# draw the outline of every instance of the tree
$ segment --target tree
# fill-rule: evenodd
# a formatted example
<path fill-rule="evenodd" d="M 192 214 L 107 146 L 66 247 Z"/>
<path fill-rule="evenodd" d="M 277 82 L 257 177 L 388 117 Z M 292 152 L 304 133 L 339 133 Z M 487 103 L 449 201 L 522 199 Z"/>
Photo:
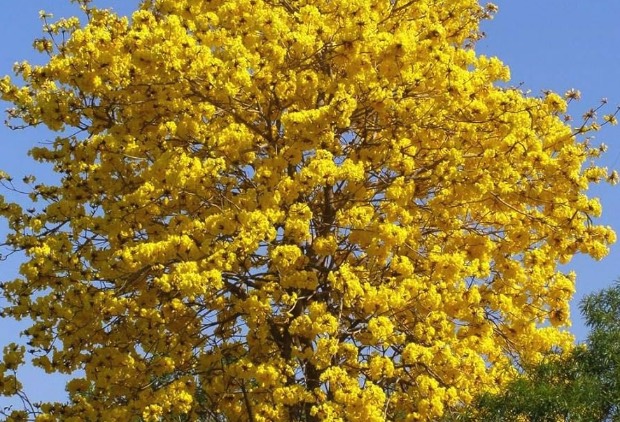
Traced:
<path fill-rule="evenodd" d="M 620 283 L 613 286 L 588 296 L 581 303 L 581 309 L 587 325 L 592 329 L 585 344 L 573 349 L 568 355 L 553 354 L 543 363 L 527 368 L 519 378 L 513 381 L 499 394 L 487 394 L 478 399 L 474 406 L 466 412 L 457 415 L 453 420 L 503 421 L 508 420 L 547 421 L 551 422 L 564 421 L 620 421 Z"/>
<path fill-rule="evenodd" d="M 33 320 L 24 334 L 33 363 L 49 372 L 78 373 L 67 385 L 70 403 L 41 405 L 41 420 L 159 420 L 182 414 L 186 419 L 320 421 L 432 420 L 483 391 L 495 391 L 516 374 L 515 365 L 536 362 L 552 347 L 568 348 L 572 337 L 560 329 L 566 322 L 575 278 L 556 267 L 581 252 L 600 259 L 616 236 L 611 229 L 590 222 L 600 211 L 600 203 L 584 194 L 589 184 L 608 177 L 606 169 L 588 163 L 601 152 L 581 140 L 583 134 L 599 127 L 591 116 L 575 131 L 565 121 L 566 100 L 552 92 L 537 99 L 495 83 L 509 80 L 509 71 L 498 59 L 475 55 L 479 22 L 496 10 L 473 1 L 288 0 L 145 1 L 129 20 L 81 2 L 88 22 L 73 18 L 51 23 L 43 13 L 49 37 L 35 41 L 35 47 L 49 56 L 45 65 L 17 64 L 16 72 L 24 84 L 0 80 L 1 97 L 15 106 L 9 111 L 13 126 L 45 126 L 59 134 L 51 144 L 31 149 L 33 159 L 53 165 L 58 184 L 31 184 L 32 210 L 6 201 L 0 207 L 10 226 L 6 247 L 27 254 L 18 279 L 3 283 L 6 317 Z M 4 394 L 21 392 L 13 377 L 26 352 L 13 344 L 4 353 Z"/>

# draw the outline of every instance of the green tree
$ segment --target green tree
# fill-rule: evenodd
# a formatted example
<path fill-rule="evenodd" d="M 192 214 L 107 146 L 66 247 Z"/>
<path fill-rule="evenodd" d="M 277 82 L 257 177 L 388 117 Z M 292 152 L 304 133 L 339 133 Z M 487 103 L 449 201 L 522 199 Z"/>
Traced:
<path fill-rule="evenodd" d="M 510 383 L 502 393 L 497 395 L 483 394 L 473 408 L 464 413 L 451 416 L 449 420 L 468 421 L 476 420 L 491 421 L 521 420 L 526 421 L 581 421 L 585 422 L 598 421 L 620 421 L 620 282 L 616 282 L 613 286 L 588 296 L 581 303 L 580 308 L 586 323 L 591 329 L 586 342 L 565 355 L 558 352 L 550 356 L 541 364 L 525 368 L 522 376 Z"/>

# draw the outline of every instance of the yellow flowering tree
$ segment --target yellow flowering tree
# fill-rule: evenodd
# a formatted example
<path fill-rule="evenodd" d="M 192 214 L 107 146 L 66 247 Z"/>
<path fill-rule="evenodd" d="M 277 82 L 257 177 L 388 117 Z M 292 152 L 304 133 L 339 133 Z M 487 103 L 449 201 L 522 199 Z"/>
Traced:
<path fill-rule="evenodd" d="M 24 333 L 32 364 L 52 373 L 71 374 L 68 403 L 45 403 L 13 417 L 46 420 L 120 420 L 333 421 L 433 420 L 484 391 L 494 392 L 513 376 L 518 365 L 537 361 L 552 348 L 569 348 L 572 338 L 560 328 L 567 324 L 575 277 L 556 268 L 578 252 L 601 258 L 615 237 L 611 229 L 591 223 L 601 212 L 599 202 L 584 194 L 590 183 L 609 177 L 606 170 L 589 162 L 600 152 L 575 136 L 599 128 L 592 118 L 575 130 L 563 122 L 567 101 L 553 92 L 536 99 L 496 83 L 509 80 L 509 71 L 499 60 L 475 54 L 479 22 L 496 10 L 472 0 L 208 0 L 145 0 L 129 20 L 81 1 L 86 23 L 74 18 L 53 22 L 43 13 L 48 35 L 33 44 L 48 57 L 44 65 L 16 64 L 17 84 L 8 77 L 0 80 L 0 98 L 15 105 L 9 111 L 13 126 L 45 126 L 58 134 L 52 143 L 31 149 L 33 159 L 53 165 L 58 184 L 30 183 L 28 208 L 4 200 L 0 208 L 11 229 L 4 246 L 26 254 L 17 279 L 4 282 L 5 317 L 32 321 Z M 0 388 L 4 394 L 23 394 L 16 375 L 27 348 L 14 344 L 7 346 L 0 369 Z"/>

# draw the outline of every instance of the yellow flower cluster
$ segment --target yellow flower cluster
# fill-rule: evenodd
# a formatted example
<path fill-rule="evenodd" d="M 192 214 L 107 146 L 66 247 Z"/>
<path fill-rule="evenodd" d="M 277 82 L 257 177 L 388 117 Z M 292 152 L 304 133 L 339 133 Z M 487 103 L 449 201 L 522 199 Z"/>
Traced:
<path fill-rule="evenodd" d="M 12 122 L 32 126 L 42 124 L 59 134 L 52 144 L 31 149 L 33 159 L 53 165 L 60 182 L 31 186 L 32 211 L 1 201 L 0 210 L 10 227 L 7 245 L 26 254 L 19 278 L 2 284 L 8 317 L 33 321 L 25 333 L 35 356 L 33 363 L 49 372 L 82 374 L 67 384 L 69 403 L 42 405 L 39 420 L 170 420 L 331 421 L 435 421 L 447 410 L 470 402 L 477 393 L 496 390 L 514 375 L 514 363 L 536 362 L 553 347 L 570 348 L 568 303 L 574 291 L 575 275 L 562 273 L 557 267 L 579 252 L 601 259 L 616 236 L 610 228 L 591 224 L 601 211 L 599 202 L 586 196 L 587 186 L 606 177 L 606 169 L 583 164 L 596 154 L 562 121 L 567 102 L 553 92 L 537 99 L 495 83 L 509 80 L 509 70 L 497 59 L 475 54 L 479 22 L 496 9 L 471 0 L 440 1 L 334 0 L 168 0 L 144 1 L 129 20 L 81 1 L 88 23 L 72 19 L 46 24 L 51 38 L 35 41 L 35 48 L 50 56 L 45 65 L 18 64 L 15 70 L 24 83 L 0 79 L 0 98 L 13 103 Z M 13 373 L 23 361 L 23 349 L 12 345 L 0 366 L 0 391 L 14 395 L 19 387 Z"/>

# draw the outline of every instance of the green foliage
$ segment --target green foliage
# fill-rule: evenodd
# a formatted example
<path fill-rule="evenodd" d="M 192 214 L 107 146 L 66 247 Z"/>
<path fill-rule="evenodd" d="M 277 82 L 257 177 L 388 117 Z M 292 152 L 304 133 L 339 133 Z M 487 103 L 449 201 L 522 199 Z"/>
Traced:
<path fill-rule="evenodd" d="M 462 412 L 446 415 L 446 421 L 487 421 L 515 421 L 550 422 L 566 421 L 575 422 L 610 421 L 620 421 L 620 281 L 608 288 L 588 296 L 581 302 L 580 309 L 588 326 L 591 330 L 584 345 L 578 346 L 568 354 L 554 353 L 537 366 L 525 367 L 522 376 L 514 381 L 499 395 L 486 394 L 481 396 L 474 405 Z"/>

